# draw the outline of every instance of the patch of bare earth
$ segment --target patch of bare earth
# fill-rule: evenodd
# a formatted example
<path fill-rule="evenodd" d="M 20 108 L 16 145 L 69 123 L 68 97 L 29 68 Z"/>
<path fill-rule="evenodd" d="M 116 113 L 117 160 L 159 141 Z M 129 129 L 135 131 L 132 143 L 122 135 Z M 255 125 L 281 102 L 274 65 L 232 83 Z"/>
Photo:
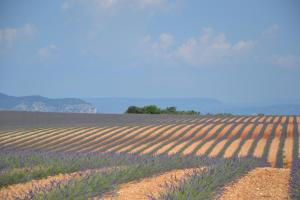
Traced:
<path fill-rule="evenodd" d="M 11 185 L 7 187 L 0 189 L 0 199 L 11 200 L 20 199 L 24 199 L 30 191 L 31 192 L 36 193 L 39 191 L 44 189 L 48 190 L 55 185 L 52 184 L 55 183 L 67 183 L 69 180 L 78 178 L 86 176 L 94 172 L 101 172 L 105 170 L 109 170 L 113 168 L 100 168 L 102 169 L 86 170 L 72 173 L 68 174 L 59 174 L 54 176 L 50 176 L 46 178 L 37 180 L 32 180 L 25 183 L 20 183 Z"/>
<path fill-rule="evenodd" d="M 290 171 L 289 169 L 267 168 L 256 168 L 240 179 L 236 182 L 226 187 L 224 192 L 218 200 L 290 200 L 289 191 L 288 192 L 289 177 Z"/>
<path fill-rule="evenodd" d="M 93 199 L 106 200 L 148 200 L 150 195 L 154 197 L 158 197 L 160 193 L 164 192 L 164 187 L 163 187 L 166 182 L 173 182 L 171 183 L 178 181 L 186 176 L 195 172 L 195 170 L 201 170 L 198 168 L 196 169 L 173 170 L 172 171 L 164 173 L 163 174 L 148 178 L 143 179 L 138 181 L 134 181 L 129 183 L 122 184 L 117 191 L 115 191 L 112 193 L 105 194 L 104 197 L 93 198 Z"/>

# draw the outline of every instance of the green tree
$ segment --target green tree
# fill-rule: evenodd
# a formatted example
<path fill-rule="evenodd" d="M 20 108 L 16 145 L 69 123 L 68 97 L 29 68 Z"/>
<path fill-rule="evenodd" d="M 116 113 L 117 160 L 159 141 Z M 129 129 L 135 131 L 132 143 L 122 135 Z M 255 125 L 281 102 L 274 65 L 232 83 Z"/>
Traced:
<path fill-rule="evenodd" d="M 172 106 L 173 107 L 167 107 L 166 109 L 166 113 L 171 113 L 169 114 L 177 113 L 176 107 Z"/>
<path fill-rule="evenodd" d="M 143 109 L 145 114 L 160 114 L 161 112 L 160 108 L 155 105 L 151 105 L 147 106 L 144 106 Z"/>
<path fill-rule="evenodd" d="M 142 114 L 143 112 L 144 111 L 140 108 L 136 106 L 129 106 L 126 112 L 126 113 L 137 114 Z"/>

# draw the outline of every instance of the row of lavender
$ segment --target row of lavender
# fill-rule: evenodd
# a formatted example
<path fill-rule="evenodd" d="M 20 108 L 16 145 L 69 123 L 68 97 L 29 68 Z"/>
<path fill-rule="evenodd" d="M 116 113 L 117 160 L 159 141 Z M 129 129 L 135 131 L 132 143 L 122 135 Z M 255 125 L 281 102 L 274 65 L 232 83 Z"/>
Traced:
<path fill-rule="evenodd" d="M 101 154 L 77 154 L 73 153 L 69 154 L 37 152 L 0 152 L 0 181 L 2 189 L 9 185 L 17 183 L 27 182 L 34 179 L 39 179 L 62 173 L 67 173 L 81 171 L 87 169 L 112 169 L 99 172 L 95 171 L 88 175 L 77 179 L 71 179 L 65 182 L 61 181 L 53 181 L 51 187 L 43 188 L 39 188 L 28 192 L 23 199 L 71 199 L 75 197 L 78 199 L 86 199 L 97 196 L 100 196 L 117 188 L 120 184 L 158 174 L 175 169 L 198 168 L 205 167 L 204 171 L 195 173 L 192 177 L 195 179 L 192 184 L 187 184 L 182 188 L 175 188 L 181 190 L 185 190 L 184 195 L 190 196 L 192 191 L 198 191 L 199 195 L 192 199 L 208 199 L 220 192 L 225 185 L 239 177 L 255 167 L 267 166 L 266 162 L 258 159 L 250 158 L 246 158 L 240 159 L 236 158 L 228 159 L 222 159 L 203 157 L 195 157 L 191 156 L 187 157 L 177 156 L 145 156 L 126 154 L 103 153 Z M 178 193 L 173 189 L 174 194 Z M 2 198 L 7 198 L 3 194 Z M 171 192 L 173 188 L 169 188 Z"/>
<path fill-rule="evenodd" d="M 291 176 L 290 185 L 290 189 L 291 197 L 296 200 L 296 199 L 300 199 L 300 163 L 299 140 L 299 136 L 298 134 L 294 134 L 294 139 L 293 158 L 293 162 L 291 172 L 290 178 Z M 294 126 L 296 132 L 298 132 L 299 127 L 297 123 L 295 123 Z"/>
<path fill-rule="evenodd" d="M 161 144 L 151 148 L 156 144 L 157 140 L 164 132 L 159 126 L 142 136 L 136 137 L 150 127 L 136 127 L 132 129 L 124 127 L 120 129 L 113 134 L 109 134 L 110 132 L 118 129 L 119 127 L 112 128 L 108 127 L 101 129 L 103 137 L 99 138 L 97 134 L 100 130 L 96 127 L 86 128 L 55 129 L 46 131 L 43 129 L 35 132 L 23 133 L 14 138 L 10 138 L 0 143 L 0 151 L 16 149 L 28 150 L 33 149 L 37 150 L 58 151 L 64 152 L 69 151 L 78 151 L 85 148 L 85 152 L 96 150 L 100 152 L 112 148 L 115 152 L 128 146 L 127 150 L 122 152 L 129 152 L 136 148 L 140 149 L 135 152 L 140 153 L 146 149 L 153 148 L 147 153 L 152 154 L 176 141 L 176 143 L 160 153 L 168 154 L 177 145 L 187 142 L 177 153 L 180 154 L 195 141 L 199 141 L 199 143 L 190 154 L 195 155 L 200 148 L 209 142 L 215 140 L 204 153 L 208 156 L 219 143 L 227 139 L 231 133 L 233 129 L 238 128 L 239 124 L 234 124 L 224 133 L 222 137 L 217 137 L 227 124 L 225 123 L 217 129 L 214 133 L 207 137 L 212 129 L 217 125 L 209 127 L 203 134 L 198 137 L 194 137 L 200 130 L 205 128 L 205 126 L 198 127 L 188 137 L 184 137 L 191 129 L 196 127 L 197 123 L 192 125 L 172 139 L 168 139 L 185 127 L 185 125 L 174 125 L 167 127 L 169 131 L 173 127 L 179 127 L 171 131 L 160 140 Z M 297 128 L 296 117 L 288 117 L 286 121 L 283 125 L 283 129 L 280 140 L 276 163 L 276 167 L 283 167 L 284 163 L 284 142 L 287 136 L 287 128 L 289 119 L 293 119 L 295 128 L 293 132 L 294 141 L 297 142 L 298 133 Z M 232 143 L 240 138 L 242 133 L 249 124 L 242 124 L 238 132 L 226 142 L 216 156 L 223 157 L 226 151 Z M 279 124 L 274 124 L 265 145 L 263 152 L 262 157 L 267 159 L 270 152 L 271 144 L 275 136 L 275 131 Z M 249 150 L 248 155 L 253 155 L 259 141 L 264 137 L 265 133 L 266 124 L 264 124 L 258 135 L 254 140 Z M 253 136 L 254 129 L 258 124 L 254 124 L 253 128 L 249 131 L 239 144 L 233 155 L 237 157 L 245 142 Z M 39 132 L 43 132 L 42 140 L 39 139 Z M 295 142 L 293 149 L 297 151 L 298 147 Z M 129 136 L 128 134 L 139 129 L 140 130 Z M 152 134 L 159 129 L 161 130 L 156 134 Z M 141 145 L 145 145 L 143 148 L 139 148 Z M 71 142 L 67 141 L 71 138 Z"/>
<path fill-rule="evenodd" d="M 99 126 L 135 124 L 136 125 L 148 124 L 177 123 L 194 123 L 205 122 L 222 121 L 222 119 L 230 119 L 231 122 L 242 122 L 250 123 L 247 119 L 250 116 L 218 114 L 220 115 L 169 115 L 163 114 L 159 115 L 147 114 L 95 114 L 73 113 L 50 113 L 28 112 L 20 112 L 0 111 L 0 131 L 3 130 L 21 128 L 52 127 L 81 126 Z M 257 118 L 251 122 L 258 123 L 256 122 L 265 123 L 285 123 L 273 118 L 271 121 L 270 119 L 275 116 L 252 115 Z M 257 119 L 263 117 L 262 121 Z M 299 117 L 297 120 L 300 121 Z"/>

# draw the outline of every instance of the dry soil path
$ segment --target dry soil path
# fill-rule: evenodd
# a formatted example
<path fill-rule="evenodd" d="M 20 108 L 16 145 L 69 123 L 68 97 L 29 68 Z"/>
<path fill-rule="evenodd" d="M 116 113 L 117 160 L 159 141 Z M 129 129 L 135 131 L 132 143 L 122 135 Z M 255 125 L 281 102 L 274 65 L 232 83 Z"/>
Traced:
<path fill-rule="evenodd" d="M 290 200 L 288 189 L 290 169 L 268 168 L 256 168 L 240 179 L 225 188 L 224 192 L 218 200 Z"/>

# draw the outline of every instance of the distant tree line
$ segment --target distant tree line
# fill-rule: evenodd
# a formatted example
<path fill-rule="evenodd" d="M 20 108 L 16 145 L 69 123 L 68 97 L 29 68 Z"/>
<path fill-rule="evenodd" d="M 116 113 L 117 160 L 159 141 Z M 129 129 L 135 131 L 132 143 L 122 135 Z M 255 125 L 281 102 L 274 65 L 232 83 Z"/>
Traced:
<path fill-rule="evenodd" d="M 207 113 L 206 116 L 222 117 L 225 117 L 236 116 L 236 115 L 229 113 L 217 113 L 213 114 L 211 113 Z"/>
<path fill-rule="evenodd" d="M 196 115 L 200 115 L 200 112 L 194 111 L 195 110 L 182 111 L 178 111 L 176 107 L 172 106 L 173 107 L 168 107 L 164 109 L 159 107 L 155 105 L 148 105 L 146 106 L 141 107 L 135 106 L 129 106 L 125 113 L 130 114 L 179 114 Z"/>

